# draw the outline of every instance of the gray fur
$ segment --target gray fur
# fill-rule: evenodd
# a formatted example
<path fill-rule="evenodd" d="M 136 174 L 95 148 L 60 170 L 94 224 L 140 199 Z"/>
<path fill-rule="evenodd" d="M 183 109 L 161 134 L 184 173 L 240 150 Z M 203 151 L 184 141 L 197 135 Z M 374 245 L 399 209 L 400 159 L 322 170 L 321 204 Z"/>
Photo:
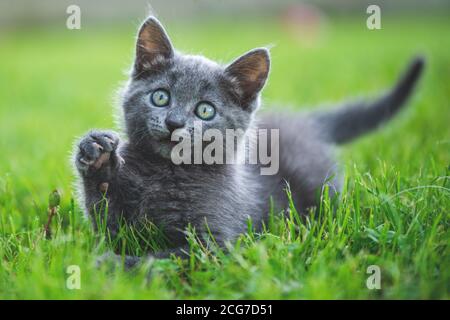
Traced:
<path fill-rule="evenodd" d="M 155 18 L 149 18 L 139 30 L 136 57 L 131 78 L 123 92 L 122 103 L 126 136 L 119 140 L 119 135 L 113 132 L 91 131 L 79 142 L 75 157 L 84 204 L 89 215 L 93 215 L 105 195 L 108 202 L 108 227 L 113 235 L 117 232 L 118 222 L 122 217 L 129 223 L 147 219 L 164 229 L 170 242 L 170 250 L 153 254 L 157 257 L 166 257 L 172 254 L 183 255 L 187 249 L 184 231 L 190 223 L 200 235 L 206 233 L 205 221 L 220 246 L 245 232 L 249 217 L 258 228 L 267 217 L 270 196 L 281 210 L 286 207 L 286 181 L 290 186 L 295 203 L 301 212 L 316 205 L 322 188 L 327 183 L 336 194 L 340 189 L 340 178 L 332 153 L 334 143 L 344 142 L 374 128 L 395 113 L 406 99 L 419 75 L 423 62 L 418 60 L 407 75 L 391 94 L 372 104 L 355 105 L 330 113 L 298 115 L 265 115 L 255 117 L 261 91 L 268 76 L 269 66 L 269 55 L 266 49 L 254 49 L 228 66 L 222 66 L 203 57 L 180 54 L 174 50 L 165 31 Z M 204 128 L 216 128 L 223 132 L 227 129 L 272 128 L 280 129 L 280 169 L 278 174 L 271 176 L 261 176 L 256 165 L 174 165 L 169 158 L 171 147 L 168 120 L 183 124 L 184 133 L 191 134 L 195 117 L 193 110 L 197 102 L 205 100 L 212 102 L 216 107 L 218 115 L 212 120 L 203 122 Z M 171 95 L 171 105 L 164 108 L 152 106 L 148 95 L 157 88 L 167 88 Z"/>
<path fill-rule="evenodd" d="M 367 132 L 374 130 L 397 113 L 405 103 L 410 96 L 417 82 L 421 75 L 425 62 L 423 58 L 419 57 L 411 62 L 405 73 L 399 80 L 397 84 L 383 96 L 374 101 L 366 102 L 362 101 L 350 104 L 333 112 L 324 112 L 313 115 L 323 128 L 322 132 L 323 138 L 329 142 L 341 144 L 351 141 L 353 138 L 358 137 Z"/>

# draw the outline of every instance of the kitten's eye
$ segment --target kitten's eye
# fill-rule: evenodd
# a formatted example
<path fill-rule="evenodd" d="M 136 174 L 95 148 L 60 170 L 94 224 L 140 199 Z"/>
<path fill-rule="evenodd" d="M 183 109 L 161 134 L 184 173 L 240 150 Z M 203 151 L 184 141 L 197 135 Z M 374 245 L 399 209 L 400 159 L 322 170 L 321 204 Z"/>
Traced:
<path fill-rule="evenodd" d="M 200 119 L 205 120 L 211 120 L 215 115 L 216 111 L 214 107 L 211 103 L 207 102 L 201 102 L 196 106 L 195 113 Z"/>
<path fill-rule="evenodd" d="M 152 104 L 159 107 L 163 107 L 168 105 L 170 100 L 170 96 L 169 92 L 163 89 L 156 89 L 151 95 L 151 100 Z"/>

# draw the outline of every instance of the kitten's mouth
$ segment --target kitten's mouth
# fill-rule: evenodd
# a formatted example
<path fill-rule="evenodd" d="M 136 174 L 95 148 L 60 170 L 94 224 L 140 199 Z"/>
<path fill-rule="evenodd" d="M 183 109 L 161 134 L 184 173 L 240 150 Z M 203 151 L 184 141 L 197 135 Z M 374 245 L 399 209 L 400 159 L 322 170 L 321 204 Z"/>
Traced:
<path fill-rule="evenodd" d="M 170 137 L 167 138 L 159 139 L 159 143 L 162 145 L 164 145 L 170 148 L 171 149 L 176 145 L 181 142 L 177 141 L 172 141 Z"/>
<path fill-rule="evenodd" d="M 184 139 L 191 139 L 191 136 L 188 134 L 183 133 L 179 134 L 176 134 L 174 133 L 166 137 L 160 139 L 161 142 L 169 145 L 174 146 L 182 142 L 183 142 Z"/>
<path fill-rule="evenodd" d="M 167 144 L 174 145 L 180 142 L 178 141 L 173 141 L 171 140 L 171 136 L 167 136 L 169 137 L 164 137 L 159 139 L 159 142 L 162 143 Z"/>

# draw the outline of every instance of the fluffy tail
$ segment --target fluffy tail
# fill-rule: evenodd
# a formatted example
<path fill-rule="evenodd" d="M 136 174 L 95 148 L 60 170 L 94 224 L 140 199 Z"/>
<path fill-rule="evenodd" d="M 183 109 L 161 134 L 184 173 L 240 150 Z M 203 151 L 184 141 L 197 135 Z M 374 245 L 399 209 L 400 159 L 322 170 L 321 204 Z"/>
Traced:
<path fill-rule="evenodd" d="M 375 129 L 395 115 L 404 105 L 414 88 L 423 71 L 425 60 L 421 57 L 416 57 L 410 64 L 407 70 L 394 87 L 386 94 L 377 100 L 370 102 L 362 102 L 350 104 L 349 106 L 333 111 L 318 113 L 314 116 L 321 126 L 324 137 L 330 143 L 342 144 L 350 141 L 362 135 Z"/>

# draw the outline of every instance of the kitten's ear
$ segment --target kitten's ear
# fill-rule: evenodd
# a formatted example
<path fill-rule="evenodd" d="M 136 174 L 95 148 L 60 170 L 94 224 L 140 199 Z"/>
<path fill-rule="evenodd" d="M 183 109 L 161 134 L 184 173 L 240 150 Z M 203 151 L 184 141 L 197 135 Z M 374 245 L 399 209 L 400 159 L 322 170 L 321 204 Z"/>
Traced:
<path fill-rule="evenodd" d="M 240 57 L 230 64 L 225 70 L 226 75 L 235 83 L 237 93 L 238 93 L 244 103 L 247 103 L 254 99 L 263 87 L 267 79 L 270 66 L 270 60 L 269 51 L 264 48 L 258 48 L 250 51 Z"/>
<path fill-rule="evenodd" d="M 136 45 L 136 55 L 134 69 L 134 75 L 137 76 L 145 71 L 151 71 L 151 69 L 173 57 L 174 51 L 168 36 L 163 27 L 157 19 L 153 17 L 149 17 L 140 28 Z"/>

